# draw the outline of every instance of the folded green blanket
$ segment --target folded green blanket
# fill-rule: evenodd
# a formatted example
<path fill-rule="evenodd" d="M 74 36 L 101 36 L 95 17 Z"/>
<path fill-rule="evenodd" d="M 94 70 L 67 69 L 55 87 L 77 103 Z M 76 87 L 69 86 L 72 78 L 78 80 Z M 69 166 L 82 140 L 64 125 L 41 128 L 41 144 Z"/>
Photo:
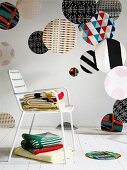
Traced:
<path fill-rule="evenodd" d="M 30 134 L 22 134 L 23 139 L 25 140 L 28 146 L 28 147 L 38 149 L 38 148 L 47 147 L 53 146 L 61 143 L 62 139 L 62 138 L 54 134 L 48 132 L 46 133 L 38 134 L 34 135 Z"/>

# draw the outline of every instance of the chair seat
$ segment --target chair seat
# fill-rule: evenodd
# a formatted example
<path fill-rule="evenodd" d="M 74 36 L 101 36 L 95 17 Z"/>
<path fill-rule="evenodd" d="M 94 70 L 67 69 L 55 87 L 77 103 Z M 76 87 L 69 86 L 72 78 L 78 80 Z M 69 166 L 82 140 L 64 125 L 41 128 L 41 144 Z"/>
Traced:
<path fill-rule="evenodd" d="M 74 108 L 74 106 L 72 105 L 67 105 L 61 110 L 64 112 L 72 112 Z"/>
<path fill-rule="evenodd" d="M 23 110 L 26 112 L 30 114 L 34 112 L 36 112 L 36 114 L 41 114 L 43 112 L 48 113 L 52 113 L 50 112 L 54 113 L 58 113 L 61 111 L 57 110 L 50 110 L 36 111 L 32 110 L 34 111 L 29 110 L 31 111 L 27 110 Z M 66 106 L 62 108 L 62 112 L 67 113 L 69 113 L 73 111 L 74 107 L 73 105 L 66 105 Z"/>

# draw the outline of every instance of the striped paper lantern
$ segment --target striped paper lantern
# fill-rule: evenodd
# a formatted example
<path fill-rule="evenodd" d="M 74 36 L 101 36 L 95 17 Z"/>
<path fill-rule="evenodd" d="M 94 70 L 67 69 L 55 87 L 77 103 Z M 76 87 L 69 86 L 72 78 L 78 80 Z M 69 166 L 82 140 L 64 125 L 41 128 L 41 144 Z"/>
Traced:
<path fill-rule="evenodd" d="M 124 123 L 127 123 L 127 97 L 126 99 L 120 100 L 118 100 L 114 103 L 113 108 L 114 115 L 115 119 Z"/>
<path fill-rule="evenodd" d="M 122 132 L 123 127 L 123 123 L 121 121 L 114 119 L 114 117 L 115 119 L 114 114 L 110 113 L 112 114 L 108 114 L 104 116 L 101 122 L 101 130 L 102 130 L 110 132 Z"/>
<path fill-rule="evenodd" d="M 109 14 L 114 20 L 118 19 L 121 13 L 122 9 L 122 5 L 120 1 L 118 0 L 99 0 L 97 3 L 97 10 L 99 11 L 103 11 Z"/>
<path fill-rule="evenodd" d="M 76 32 L 75 27 L 72 23 L 65 19 L 56 19 L 52 21 L 51 21 L 45 28 L 43 32 L 43 41 L 46 46 L 50 51 L 51 49 L 53 53 L 65 53 L 72 49 L 75 45 L 76 41 Z"/>
<path fill-rule="evenodd" d="M 14 27 L 18 24 L 19 18 L 19 13 L 16 7 L 10 3 L 6 2 L 2 3 L 0 5 L 0 28 L 6 30 L 12 29 Z"/>
<path fill-rule="evenodd" d="M 126 51 L 123 45 L 119 41 L 112 39 L 107 39 L 103 41 L 96 46 L 95 51 L 96 58 L 97 62 L 97 66 L 102 72 L 106 72 L 111 71 L 109 70 L 117 66 L 121 66 L 124 65 L 126 58 Z"/>
<path fill-rule="evenodd" d="M 83 71 L 86 71 L 84 72 L 92 74 L 98 71 L 99 69 L 97 67 L 96 61 L 95 52 L 91 50 L 87 51 L 81 56 L 80 61 L 80 65 Z"/>
<path fill-rule="evenodd" d="M 114 99 L 118 100 L 122 100 L 126 98 L 127 98 L 127 67 L 121 66 L 117 66 L 119 67 L 116 67 L 110 70 L 106 76 L 104 83 L 105 90 L 109 96 L 113 98 Z"/>

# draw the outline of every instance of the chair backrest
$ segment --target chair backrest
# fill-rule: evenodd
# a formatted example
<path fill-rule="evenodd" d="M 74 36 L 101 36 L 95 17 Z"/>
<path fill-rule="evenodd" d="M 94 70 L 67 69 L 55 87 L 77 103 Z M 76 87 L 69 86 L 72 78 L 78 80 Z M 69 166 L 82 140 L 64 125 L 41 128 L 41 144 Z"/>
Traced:
<path fill-rule="evenodd" d="M 15 93 L 23 93 L 28 91 L 27 87 L 23 78 L 22 77 L 22 76 L 19 71 L 20 70 L 9 70 L 9 75 L 12 85 L 14 92 Z"/>

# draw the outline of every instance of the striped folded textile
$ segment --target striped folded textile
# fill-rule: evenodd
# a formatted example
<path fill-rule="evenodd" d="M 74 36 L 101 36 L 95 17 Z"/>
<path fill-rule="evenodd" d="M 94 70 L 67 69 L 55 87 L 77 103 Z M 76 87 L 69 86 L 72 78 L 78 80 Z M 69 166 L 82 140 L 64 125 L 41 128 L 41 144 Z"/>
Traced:
<path fill-rule="evenodd" d="M 22 105 L 23 110 L 36 110 L 38 111 L 50 109 L 58 109 L 58 105 L 56 101 L 56 99 L 53 95 L 52 92 L 44 92 L 42 93 L 33 93 L 24 95 L 24 97 L 20 99 L 20 101 Z M 58 95 L 60 102 L 61 107 L 64 107 L 65 106 L 65 102 L 63 101 L 64 93 L 62 92 L 61 91 Z"/>
<path fill-rule="evenodd" d="M 27 143 L 24 139 L 21 143 L 22 148 L 36 155 L 37 154 L 48 152 L 56 150 L 63 148 L 63 144 L 59 144 L 54 146 L 47 147 L 38 149 L 34 149 L 29 147 L 29 143 L 28 145 Z"/>
<path fill-rule="evenodd" d="M 22 134 L 22 138 L 27 142 L 28 147 L 35 149 L 37 149 L 47 147 L 54 146 L 60 144 L 61 144 L 62 138 L 54 134 L 48 132 L 46 133 L 38 134 L 34 135 L 30 134 Z"/>
<path fill-rule="evenodd" d="M 32 105 L 21 103 L 22 105 L 23 110 L 27 110 L 34 111 L 32 110 L 37 111 L 52 110 L 58 110 L 59 109 L 58 104 L 54 103 L 48 103 L 34 104 L 30 104 Z M 62 109 L 63 108 L 65 107 L 65 102 L 64 101 L 60 101 L 60 105 Z"/>
<path fill-rule="evenodd" d="M 64 155 L 63 148 L 59 149 L 58 150 L 44 153 L 36 154 L 38 155 L 33 154 L 28 151 L 24 150 L 22 147 L 18 147 L 14 149 L 14 154 L 20 156 L 25 157 L 27 158 L 36 160 L 41 161 L 52 163 L 58 163 L 63 160 L 64 160 Z M 69 147 L 69 148 L 66 149 L 66 153 L 67 159 L 68 159 L 72 158 L 73 154 L 73 149 Z"/>

